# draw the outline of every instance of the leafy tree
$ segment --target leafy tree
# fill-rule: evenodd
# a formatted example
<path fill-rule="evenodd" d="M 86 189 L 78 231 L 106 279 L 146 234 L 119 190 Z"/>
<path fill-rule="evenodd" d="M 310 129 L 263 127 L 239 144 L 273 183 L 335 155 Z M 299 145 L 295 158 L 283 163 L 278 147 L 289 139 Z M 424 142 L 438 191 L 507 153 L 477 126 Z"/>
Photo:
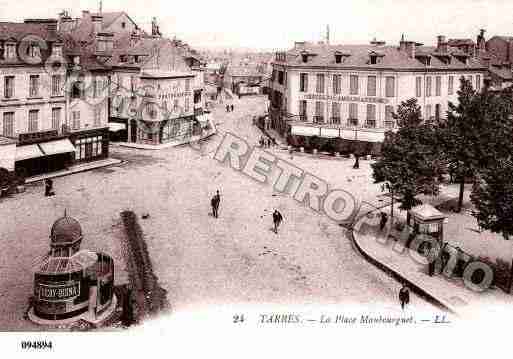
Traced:
<path fill-rule="evenodd" d="M 393 116 L 397 121 L 398 129 L 395 133 L 391 131 L 386 132 L 380 159 L 372 165 L 373 171 L 373 177 L 376 183 L 382 183 L 392 195 L 392 200 L 396 194 L 401 198 L 401 209 L 408 210 L 421 203 L 416 197 L 419 193 L 433 195 L 439 193 L 439 179 L 444 169 L 441 156 L 436 149 L 437 145 L 436 126 L 430 121 L 423 121 L 420 109 L 415 98 L 401 103 Z M 408 212 L 406 221 L 410 224 L 410 216 Z"/>
<path fill-rule="evenodd" d="M 499 160 L 491 167 L 481 170 L 473 186 L 473 191 L 471 195 L 471 200 L 477 210 L 473 214 L 476 218 L 480 227 L 502 235 L 504 239 L 509 240 L 513 233 L 513 163 L 511 158 L 503 160 Z M 513 262 L 512 260 L 511 271 L 508 286 L 508 292 L 511 292 L 513 280 Z"/>
<path fill-rule="evenodd" d="M 458 105 L 450 103 L 446 119 L 439 120 L 438 129 L 438 137 L 448 165 L 460 185 L 457 210 L 461 211 L 463 202 L 465 179 L 474 177 L 481 168 L 485 168 L 497 158 L 503 158 L 511 144 L 511 137 L 507 137 L 507 129 L 512 106 L 511 91 L 507 91 L 498 94 L 486 91 L 477 94 L 468 80 L 461 78 L 460 88 L 458 92 Z"/>

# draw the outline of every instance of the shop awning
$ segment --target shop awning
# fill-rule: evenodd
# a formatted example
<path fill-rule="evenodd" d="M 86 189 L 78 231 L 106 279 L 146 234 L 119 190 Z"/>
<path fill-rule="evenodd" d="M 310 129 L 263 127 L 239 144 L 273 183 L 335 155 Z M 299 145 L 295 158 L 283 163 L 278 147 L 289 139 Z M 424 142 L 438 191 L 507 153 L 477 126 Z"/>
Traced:
<path fill-rule="evenodd" d="M 122 123 L 114 122 L 109 122 L 109 131 L 114 132 L 116 132 L 121 130 L 125 130 L 126 128 L 126 124 Z"/>
<path fill-rule="evenodd" d="M 43 157 L 45 155 L 44 154 L 36 143 L 31 145 L 19 146 L 16 147 L 16 152 L 15 159 L 16 161 L 20 161 L 33 158 Z"/>
<path fill-rule="evenodd" d="M 65 153 L 74 152 L 75 148 L 68 138 L 48 142 L 40 143 L 39 145 L 44 153 L 44 154 L 48 155 L 52 155 Z"/>

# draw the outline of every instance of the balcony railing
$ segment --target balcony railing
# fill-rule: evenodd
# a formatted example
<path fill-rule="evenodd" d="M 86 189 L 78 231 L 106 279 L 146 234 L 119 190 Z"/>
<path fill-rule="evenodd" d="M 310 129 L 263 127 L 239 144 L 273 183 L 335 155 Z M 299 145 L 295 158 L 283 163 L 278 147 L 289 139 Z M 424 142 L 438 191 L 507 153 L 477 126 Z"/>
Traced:
<path fill-rule="evenodd" d="M 366 128 L 376 128 L 376 121 L 374 120 L 368 120 L 370 119 L 366 120 L 365 125 Z"/>
<path fill-rule="evenodd" d="M 341 118 L 338 116 L 334 116 L 336 117 L 331 117 L 331 123 L 334 124 L 340 124 L 341 122 Z"/>
<path fill-rule="evenodd" d="M 316 123 L 324 123 L 324 117 L 322 116 L 314 116 L 313 118 L 313 122 Z"/>
<path fill-rule="evenodd" d="M 358 119 L 351 119 L 351 118 L 347 120 L 347 126 L 352 127 L 358 126 Z"/>

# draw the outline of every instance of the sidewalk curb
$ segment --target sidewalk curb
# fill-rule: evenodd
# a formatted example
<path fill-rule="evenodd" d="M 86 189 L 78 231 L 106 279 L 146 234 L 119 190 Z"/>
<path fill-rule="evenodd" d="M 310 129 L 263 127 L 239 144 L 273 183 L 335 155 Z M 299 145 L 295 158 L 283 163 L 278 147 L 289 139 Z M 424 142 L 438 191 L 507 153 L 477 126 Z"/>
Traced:
<path fill-rule="evenodd" d="M 101 166 L 93 167 L 89 167 L 68 172 L 64 173 L 60 173 L 54 174 L 50 173 L 44 176 L 43 178 L 31 179 L 30 178 L 26 180 L 26 184 L 30 184 L 35 183 L 42 181 L 43 181 L 48 178 L 58 178 L 72 175 L 101 168 L 104 168 L 109 167 L 115 165 L 121 165 L 125 163 L 127 161 L 125 161 L 112 158 L 111 159 L 117 160 L 110 163 Z"/>
<path fill-rule="evenodd" d="M 347 228 L 346 234 L 349 238 L 359 253 L 363 257 L 370 263 L 384 272 L 399 282 L 406 283 L 408 287 L 418 295 L 426 300 L 430 303 L 439 308 L 454 315 L 458 315 L 456 312 L 441 301 L 423 289 L 388 266 L 384 263 L 377 260 L 367 253 L 359 244 L 355 237 L 353 228 Z"/>

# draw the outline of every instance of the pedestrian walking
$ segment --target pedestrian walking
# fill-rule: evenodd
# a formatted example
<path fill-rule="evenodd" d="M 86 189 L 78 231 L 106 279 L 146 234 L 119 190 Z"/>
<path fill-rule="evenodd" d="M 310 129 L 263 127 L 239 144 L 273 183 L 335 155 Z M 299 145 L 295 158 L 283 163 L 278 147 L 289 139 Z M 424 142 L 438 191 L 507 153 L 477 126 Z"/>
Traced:
<path fill-rule="evenodd" d="M 229 112 L 230 109 L 228 103 L 226 106 L 226 112 Z"/>
<path fill-rule="evenodd" d="M 234 106 L 235 105 L 231 104 L 231 112 L 235 111 L 234 110 Z"/>
<path fill-rule="evenodd" d="M 381 232 L 385 227 L 386 224 L 388 220 L 388 216 L 387 213 L 383 212 L 381 212 L 380 227 Z"/>
<path fill-rule="evenodd" d="M 218 213 L 220 201 L 220 195 L 219 190 L 217 190 L 215 195 L 212 197 L 211 202 L 213 216 L 214 218 L 218 218 Z"/>
<path fill-rule="evenodd" d="M 277 235 L 279 226 L 283 220 L 283 217 L 281 213 L 277 210 L 275 210 L 273 214 L 273 217 L 274 231 Z"/>
<path fill-rule="evenodd" d="M 53 190 L 53 181 L 50 179 L 45 179 L 45 196 L 54 196 L 55 194 Z"/>
<path fill-rule="evenodd" d="M 353 166 L 353 169 L 359 169 L 359 156 L 355 154 L 355 162 Z"/>
<path fill-rule="evenodd" d="M 410 297 L 409 291 L 408 287 L 404 284 L 402 288 L 400 289 L 399 294 L 399 299 L 401 306 L 401 307 L 404 311 L 405 306 L 409 303 Z"/>

